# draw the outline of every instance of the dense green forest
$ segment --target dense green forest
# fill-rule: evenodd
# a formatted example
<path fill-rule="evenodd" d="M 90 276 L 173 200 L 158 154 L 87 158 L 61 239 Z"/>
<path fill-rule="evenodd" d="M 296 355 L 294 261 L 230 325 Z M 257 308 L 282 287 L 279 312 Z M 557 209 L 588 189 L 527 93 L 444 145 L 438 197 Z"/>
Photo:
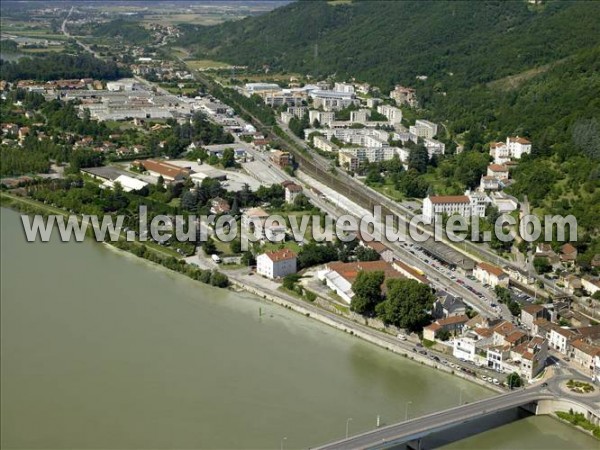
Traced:
<path fill-rule="evenodd" d="M 93 78 L 108 80 L 131 76 L 131 72 L 127 69 L 118 67 L 116 63 L 103 61 L 86 54 L 76 56 L 67 54 L 53 54 L 47 56 L 31 58 L 22 58 L 17 61 L 8 61 L 0 60 L 0 79 L 10 81 L 31 79 L 42 81 L 61 79 L 70 79 Z"/>
<path fill-rule="evenodd" d="M 195 49 L 200 57 L 214 57 L 256 68 L 269 64 L 273 70 L 281 69 L 323 76 L 335 73 L 342 78 L 356 77 L 387 89 L 398 83 L 413 84 L 417 75 L 428 75 L 433 82 L 441 82 L 450 86 L 465 86 L 490 81 L 571 55 L 574 51 L 600 44 L 600 4 L 593 2 L 548 2 L 541 8 L 531 9 L 525 1 L 509 2 L 500 1 L 476 2 L 467 1 L 441 2 L 405 1 L 401 2 L 359 1 L 333 6 L 324 1 L 299 1 L 260 16 L 210 27 L 188 26 L 182 43 Z"/>

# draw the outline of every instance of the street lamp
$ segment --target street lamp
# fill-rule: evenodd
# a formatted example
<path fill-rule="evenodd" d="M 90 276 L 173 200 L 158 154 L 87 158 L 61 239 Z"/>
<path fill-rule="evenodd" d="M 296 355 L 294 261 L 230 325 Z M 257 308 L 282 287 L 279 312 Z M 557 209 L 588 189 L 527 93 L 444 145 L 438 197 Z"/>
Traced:
<path fill-rule="evenodd" d="M 406 402 L 405 411 L 405 421 L 409 420 L 408 419 L 408 408 L 411 403 L 412 405 L 412 401 L 408 401 Z"/>
<path fill-rule="evenodd" d="M 287 439 L 287 437 L 283 437 L 280 442 L 280 450 L 283 450 L 284 446 L 284 441 L 288 440 Z"/>
<path fill-rule="evenodd" d="M 346 439 L 348 438 L 349 434 L 349 425 L 350 421 L 354 420 L 352 418 L 348 418 L 346 421 L 346 436 L 345 434 Z"/>

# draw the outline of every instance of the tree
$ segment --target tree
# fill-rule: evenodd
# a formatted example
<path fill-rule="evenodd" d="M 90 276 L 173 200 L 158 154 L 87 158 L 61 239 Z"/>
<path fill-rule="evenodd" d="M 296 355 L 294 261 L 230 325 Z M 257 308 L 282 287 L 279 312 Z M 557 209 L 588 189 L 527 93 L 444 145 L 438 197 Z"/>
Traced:
<path fill-rule="evenodd" d="M 375 312 L 375 307 L 382 301 L 382 295 L 381 286 L 384 281 L 385 276 L 383 271 L 368 272 L 360 271 L 352 285 L 352 291 L 354 292 L 354 296 L 351 301 L 351 310 L 360 314 L 367 315 L 371 315 Z"/>
<path fill-rule="evenodd" d="M 424 145 L 418 145 L 410 151 L 408 159 L 408 163 L 409 169 L 413 169 L 419 172 L 419 173 L 423 173 L 427 171 L 427 166 L 429 159 L 428 152 Z"/>
<path fill-rule="evenodd" d="M 523 386 L 523 381 L 519 374 L 517 372 L 513 372 L 507 376 L 507 384 L 510 389 L 517 388 Z"/>
<path fill-rule="evenodd" d="M 229 248 L 232 254 L 237 254 L 241 253 L 241 242 L 239 239 L 235 239 L 229 243 Z"/>
<path fill-rule="evenodd" d="M 297 274 L 287 274 L 283 279 L 283 287 L 289 290 L 294 291 L 296 287 L 297 282 L 300 280 L 301 276 Z"/>
<path fill-rule="evenodd" d="M 445 328 L 443 329 L 437 333 L 437 339 L 441 340 L 442 341 L 446 341 L 450 339 L 451 335 L 449 331 L 449 330 L 445 329 Z"/>
<path fill-rule="evenodd" d="M 203 245 L 203 249 L 206 254 L 209 255 L 216 254 L 217 250 L 216 246 L 212 238 L 208 238 L 204 243 Z"/>
<path fill-rule="evenodd" d="M 376 261 L 380 259 L 380 255 L 377 251 L 372 248 L 363 246 L 359 246 L 356 250 L 356 258 L 360 261 Z"/>
<path fill-rule="evenodd" d="M 223 150 L 223 155 L 221 161 L 221 162 L 224 168 L 234 167 L 236 163 L 235 162 L 235 156 L 234 149 L 232 148 L 227 148 Z"/>
<path fill-rule="evenodd" d="M 534 258 L 533 264 L 535 269 L 538 273 L 538 274 L 542 274 L 550 272 L 552 269 L 552 267 L 548 260 L 549 259 L 544 257 Z"/>
<path fill-rule="evenodd" d="M 428 322 L 430 317 L 429 312 L 432 308 L 435 300 L 435 296 L 429 287 L 414 280 L 406 279 L 391 279 L 387 281 L 387 286 L 386 300 L 379 304 L 376 309 L 377 316 L 386 323 L 394 325 L 401 328 L 405 328 L 411 331 L 419 331 Z"/>
<path fill-rule="evenodd" d="M 228 286 L 229 285 L 229 281 L 227 276 L 220 272 L 216 270 L 213 270 L 210 277 L 210 283 L 212 286 L 224 288 Z"/>

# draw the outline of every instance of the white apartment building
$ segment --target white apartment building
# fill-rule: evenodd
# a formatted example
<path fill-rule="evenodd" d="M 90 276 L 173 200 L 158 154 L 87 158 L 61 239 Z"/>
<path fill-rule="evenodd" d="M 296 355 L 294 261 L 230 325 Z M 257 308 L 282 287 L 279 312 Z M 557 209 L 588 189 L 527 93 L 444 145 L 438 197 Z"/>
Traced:
<path fill-rule="evenodd" d="M 393 159 L 394 155 L 398 154 L 398 148 L 386 146 L 387 147 L 360 147 L 344 148 L 340 153 L 340 155 L 344 154 L 344 156 L 339 156 L 340 167 L 346 167 L 342 164 L 347 162 L 348 155 L 354 156 L 360 165 L 361 162 L 379 162 Z"/>
<path fill-rule="evenodd" d="M 415 125 L 409 127 L 410 133 L 414 134 L 419 137 L 431 139 L 437 134 L 438 125 L 432 122 L 425 120 L 416 120 Z"/>
<path fill-rule="evenodd" d="M 443 155 L 445 152 L 445 144 L 435 139 L 425 138 L 424 141 L 424 145 L 427 149 L 429 158 L 431 159 L 433 155 Z"/>
<path fill-rule="evenodd" d="M 362 109 L 355 111 L 351 111 L 350 116 L 350 122 L 353 123 L 358 123 L 362 124 L 366 123 L 369 119 L 370 115 L 370 110 L 366 109 Z"/>
<path fill-rule="evenodd" d="M 566 328 L 553 328 L 550 332 L 550 346 L 551 348 L 560 352 L 566 355 L 569 348 L 569 341 L 574 338 L 575 334 L 574 332 Z"/>
<path fill-rule="evenodd" d="M 472 192 L 468 190 L 464 193 L 469 197 L 471 204 L 471 216 L 485 217 L 486 210 L 488 206 L 492 203 L 491 199 L 483 192 L 477 192 L 479 191 Z"/>
<path fill-rule="evenodd" d="M 431 224 L 436 216 L 445 214 L 450 216 L 455 215 L 459 215 L 465 217 L 470 217 L 472 214 L 471 205 L 471 201 L 467 195 L 459 195 L 457 196 L 429 196 L 423 200 L 423 207 L 422 212 L 425 223 Z"/>
<path fill-rule="evenodd" d="M 295 199 L 301 194 L 303 190 L 301 186 L 295 183 L 289 183 L 285 185 L 285 197 L 286 203 L 291 204 L 289 203 L 294 203 Z"/>
<path fill-rule="evenodd" d="M 333 90 L 337 92 L 341 92 L 345 93 L 354 94 L 355 90 L 354 86 L 351 84 L 347 83 L 335 82 Z"/>
<path fill-rule="evenodd" d="M 289 125 L 291 119 L 295 117 L 294 115 L 288 112 L 281 112 L 280 117 L 280 119 L 284 124 Z"/>
<path fill-rule="evenodd" d="M 314 136 L 313 139 L 313 143 L 314 147 L 320 150 L 327 152 L 334 152 L 339 150 L 339 147 L 335 144 L 329 140 L 322 136 Z"/>
<path fill-rule="evenodd" d="M 344 149 L 339 152 L 338 156 L 339 166 L 345 170 L 351 172 L 355 172 L 360 167 L 360 162 L 357 156 L 351 152 L 349 152 Z"/>
<path fill-rule="evenodd" d="M 297 273 L 297 261 L 296 254 L 292 251 L 288 249 L 282 249 L 280 250 L 264 253 L 257 257 L 257 273 L 271 279 L 275 279 L 284 277 L 287 275 Z"/>
<path fill-rule="evenodd" d="M 402 120 L 402 111 L 398 108 L 393 106 L 387 105 L 379 105 L 377 108 L 377 112 L 385 116 L 391 124 L 400 124 Z"/>
<path fill-rule="evenodd" d="M 532 145 L 530 141 L 521 137 L 518 136 L 514 137 L 508 137 L 506 143 L 508 150 L 512 157 L 516 159 L 521 159 L 522 155 L 531 153 Z"/>
<path fill-rule="evenodd" d="M 453 346 L 453 356 L 457 358 L 472 362 L 475 361 L 476 353 L 476 342 L 474 339 L 466 337 L 454 339 Z"/>
<path fill-rule="evenodd" d="M 288 107 L 287 112 L 300 119 L 308 112 L 308 107 L 304 106 L 290 106 L 292 107 Z"/>
<path fill-rule="evenodd" d="M 506 142 L 495 142 L 490 145 L 490 154 L 494 159 L 495 164 L 504 164 L 512 159 L 520 159 L 525 154 L 530 154 L 532 149 L 532 145 L 530 141 L 517 135 L 516 137 L 507 137 Z"/>
<path fill-rule="evenodd" d="M 316 119 L 321 125 L 329 126 L 331 122 L 335 121 L 335 113 L 332 111 L 327 111 L 309 110 L 309 123 L 312 125 Z"/>

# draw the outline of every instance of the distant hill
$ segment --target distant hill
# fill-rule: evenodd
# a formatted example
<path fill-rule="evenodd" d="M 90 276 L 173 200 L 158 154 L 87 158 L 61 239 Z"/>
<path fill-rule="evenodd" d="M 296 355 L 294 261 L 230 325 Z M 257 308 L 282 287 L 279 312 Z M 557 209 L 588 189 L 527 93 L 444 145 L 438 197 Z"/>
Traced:
<path fill-rule="evenodd" d="M 218 58 L 228 62 L 258 67 L 268 64 L 271 68 L 323 76 L 336 73 L 340 78 L 355 77 L 387 89 L 396 83 L 413 84 L 416 75 L 425 75 L 436 81 L 453 85 L 468 86 L 505 77 L 570 55 L 574 52 L 600 44 L 600 2 L 550 2 L 540 7 L 532 7 L 524 1 L 460 1 L 456 2 L 438 1 L 357 1 L 334 5 L 325 1 L 299 1 L 260 16 L 210 27 L 188 27 L 183 43 L 195 49 L 201 57 Z"/>

